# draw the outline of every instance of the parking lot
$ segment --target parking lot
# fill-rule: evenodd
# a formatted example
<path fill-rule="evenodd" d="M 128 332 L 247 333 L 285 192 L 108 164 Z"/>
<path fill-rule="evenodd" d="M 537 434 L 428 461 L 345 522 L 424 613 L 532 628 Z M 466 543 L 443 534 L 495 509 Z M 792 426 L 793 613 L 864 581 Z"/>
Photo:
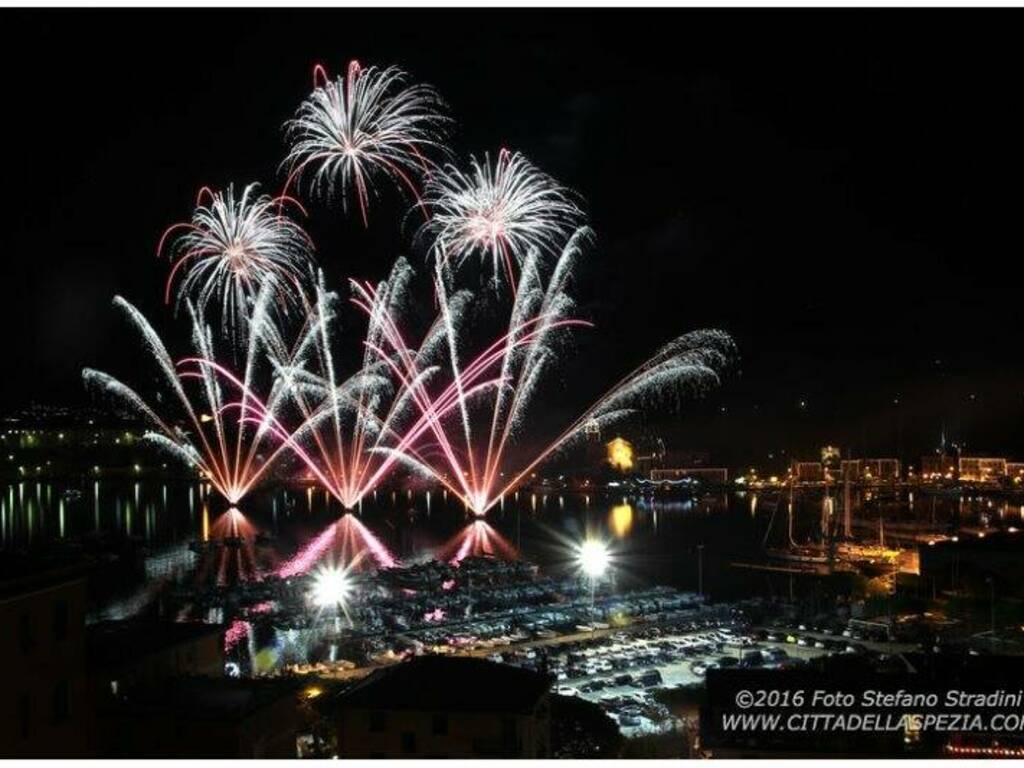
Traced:
<path fill-rule="evenodd" d="M 659 689 L 701 686 L 709 668 L 747 667 L 766 667 L 803 663 L 809 658 L 840 650 L 817 647 L 811 641 L 787 643 L 785 638 L 770 643 L 762 632 L 758 635 L 741 632 L 734 619 L 718 616 L 687 619 L 628 631 L 606 631 L 597 636 L 578 637 L 545 647 L 525 648 L 491 653 L 489 658 L 507 663 L 544 669 L 556 679 L 555 691 L 562 695 L 578 696 L 601 706 L 627 736 L 672 731 L 679 723 L 653 694 Z"/>

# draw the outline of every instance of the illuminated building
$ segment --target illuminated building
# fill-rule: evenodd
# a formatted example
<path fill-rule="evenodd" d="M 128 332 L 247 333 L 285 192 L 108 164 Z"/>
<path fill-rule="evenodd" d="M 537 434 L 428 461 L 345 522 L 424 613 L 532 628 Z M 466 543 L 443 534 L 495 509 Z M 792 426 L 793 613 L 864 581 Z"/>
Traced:
<path fill-rule="evenodd" d="M 920 468 L 921 466 L 921 477 L 926 480 L 951 479 L 956 477 L 958 473 L 958 462 L 956 458 L 952 456 L 940 454 L 931 454 L 921 457 Z"/>
<path fill-rule="evenodd" d="M 901 473 L 901 465 L 899 460 L 894 458 L 863 458 L 865 459 L 847 460 L 842 461 L 840 474 L 843 480 L 871 484 L 875 484 L 900 481 Z"/>
<path fill-rule="evenodd" d="M 607 459 L 609 464 L 614 468 L 625 473 L 633 468 L 634 462 L 634 448 L 630 442 L 620 437 L 616 437 L 607 444 Z"/>
<path fill-rule="evenodd" d="M 1007 475 L 1007 462 L 1006 458 L 982 457 L 960 457 L 959 462 L 959 477 L 961 481 L 972 482 L 998 482 Z"/>
<path fill-rule="evenodd" d="M 819 483 L 824 481 L 825 477 L 824 466 L 819 462 L 793 461 L 791 468 L 791 474 L 795 481 L 801 483 Z"/>

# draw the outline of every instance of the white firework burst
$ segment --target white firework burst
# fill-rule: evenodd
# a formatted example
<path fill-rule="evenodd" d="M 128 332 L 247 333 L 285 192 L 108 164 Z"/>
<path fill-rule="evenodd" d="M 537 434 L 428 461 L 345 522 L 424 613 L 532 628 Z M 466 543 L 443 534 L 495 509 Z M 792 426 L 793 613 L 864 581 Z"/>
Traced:
<path fill-rule="evenodd" d="M 285 124 L 289 152 L 282 165 L 288 172 L 287 190 L 292 182 L 301 183 L 304 178 L 311 193 L 329 199 L 339 195 L 347 212 L 349 196 L 355 196 L 365 226 L 368 222 L 369 197 L 378 195 L 377 182 L 387 178 L 419 200 L 418 182 L 421 176 L 432 167 L 431 154 L 446 153 L 443 143 L 448 119 L 444 114 L 442 101 L 431 85 L 409 84 L 409 74 L 396 67 L 364 69 L 354 60 L 349 66 L 346 76 L 322 83 L 299 107 L 294 118 Z"/>
<path fill-rule="evenodd" d="M 421 228 L 421 234 L 433 235 L 433 255 L 442 266 L 454 261 L 456 268 L 473 256 L 491 260 L 495 285 L 503 271 L 511 285 L 515 285 L 515 272 L 524 262 L 530 252 L 536 250 L 545 255 L 557 254 L 585 216 L 573 200 L 570 191 L 541 171 L 520 153 L 511 153 L 503 149 L 492 166 L 490 155 L 485 155 L 482 163 L 471 157 L 471 169 L 467 174 L 450 164 L 427 179 L 424 197 L 432 216 Z"/>
<path fill-rule="evenodd" d="M 311 280 L 313 245 L 305 230 L 285 213 L 284 207 L 295 202 L 289 198 L 259 194 L 257 184 L 248 184 L 238 196 L 232 184 L 222 191 L 214 192 L 205 188 L 200 192 L 191 221 L 174 225 L 166 231 L 158 247 L 161 254 L 170 240 L 169 254 L 173 264 L 165 289 L 165 300 L 169 303 L 177 281 L 176 305 L 180 307 L 191 297 L 200 313 L 205 315 L 208 304 L 215 301 L 220 304 L 224 331 L 243 336 L 252 304 L 259 291 L 268 284 L 273 286 L 276 308 L 285 312 L 302 304 L 306 284 Z"/>

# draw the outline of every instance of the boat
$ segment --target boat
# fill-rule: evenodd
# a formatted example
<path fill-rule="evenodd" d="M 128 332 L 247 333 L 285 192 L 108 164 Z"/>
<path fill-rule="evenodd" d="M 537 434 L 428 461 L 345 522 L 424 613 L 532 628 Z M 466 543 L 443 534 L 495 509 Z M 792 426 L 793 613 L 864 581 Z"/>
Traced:
<path fill-rule="evenodd" d="M 829 560 L 828 555 L 820 549 L 810 546 L 799 546 L 786 549 L 765 549 L 765 554 L 769 559 L 811 564 L 826 564 Z"/>

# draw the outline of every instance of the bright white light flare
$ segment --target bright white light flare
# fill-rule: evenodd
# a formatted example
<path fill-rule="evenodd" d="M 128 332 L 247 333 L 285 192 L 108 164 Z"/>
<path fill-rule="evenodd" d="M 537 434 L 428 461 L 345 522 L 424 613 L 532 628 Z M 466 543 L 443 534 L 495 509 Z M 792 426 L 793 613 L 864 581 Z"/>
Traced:
<path fill-rule="evenodd" d="M 603 577 L 608 570 L 611 562 L 611 557 L 609 549 L 606 543 L 598 539 L 587 539 L 579 545 L 577 555 L 577 562 L 581 571 L 591 580 L 597 580 Z"/>
<path fill-rule="evenodd" d="M 352 590 L 352 583 L 347 570 L 337 566 L 324 566 L 317 571 L 310 594 L 311 601 L 319 608 L 328 608 L 346 605 Z"/>

